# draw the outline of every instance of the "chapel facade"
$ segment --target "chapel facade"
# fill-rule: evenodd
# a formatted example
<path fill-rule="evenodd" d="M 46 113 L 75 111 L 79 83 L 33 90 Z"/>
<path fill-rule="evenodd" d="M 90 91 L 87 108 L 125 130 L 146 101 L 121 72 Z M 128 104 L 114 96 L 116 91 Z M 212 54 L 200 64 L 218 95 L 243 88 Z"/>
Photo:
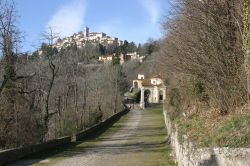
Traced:
<path fill-rule="evenodd" d="M 159 75 L 151 77 L 152 78 L 144 78 L 146 77 L 142 74 L 138 74 L 138 78 L 135 80 L 133 80 L 133 89 L 138 90 L 141 92 L 140 103 L 140 107 L 144 109 L 145 108 L 145 104 L 150 103 L 163 103 L 163 102 L 166 98 L 166 87 L 163 80 Z"/>

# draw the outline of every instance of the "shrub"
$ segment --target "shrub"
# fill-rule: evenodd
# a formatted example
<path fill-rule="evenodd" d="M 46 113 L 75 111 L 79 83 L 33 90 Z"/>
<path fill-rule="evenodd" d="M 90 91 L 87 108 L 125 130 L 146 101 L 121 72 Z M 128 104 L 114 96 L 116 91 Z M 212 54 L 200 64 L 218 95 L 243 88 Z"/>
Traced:
<path fill-rule="evenodd" d="M 193 83 L 193 88 L 195 96 L 200 102 L 208 102 L 209 100 L 209 96 L 206 91 L 203 83 L 197 80 L 196 79 Z"/>
<path fill-rule="evenodd" d="M 180 92 L 178 88 L 175 88 L 171 89 L 169 97 L 170 97 L 169 104 L 175 108 L 175 111 L 180 111 L 181 103 L 181 96 Z"/>

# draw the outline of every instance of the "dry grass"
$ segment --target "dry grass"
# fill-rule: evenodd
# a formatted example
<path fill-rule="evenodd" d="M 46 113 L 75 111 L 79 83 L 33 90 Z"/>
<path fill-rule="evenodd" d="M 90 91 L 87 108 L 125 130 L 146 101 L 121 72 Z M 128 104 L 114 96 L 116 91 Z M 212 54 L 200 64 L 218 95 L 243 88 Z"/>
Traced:
<path fill-rule="evenodd" d="M 194 113 L 194 112 L 190 111 L 184 115 L 183 113 L 171 118 L 173 120 L 177 123 L 178 129 L 182 134 L 186 134 L 196 146 L 201 147 L 216 147 L 214 146 L 223 147 L 250 147 L 250 111 L 245 109 L 240 109 L 236 111 L 229 114 L 223 116 L 219 114 L 217 110 L 211 108 L 207 108 L 203 107 L 204 108 L 199 108 L 199 111 Z M 170 111 L 174 111 L 174 109 L 169 109 Z M 173 113 L 170 114 L 174 115 Z"/>

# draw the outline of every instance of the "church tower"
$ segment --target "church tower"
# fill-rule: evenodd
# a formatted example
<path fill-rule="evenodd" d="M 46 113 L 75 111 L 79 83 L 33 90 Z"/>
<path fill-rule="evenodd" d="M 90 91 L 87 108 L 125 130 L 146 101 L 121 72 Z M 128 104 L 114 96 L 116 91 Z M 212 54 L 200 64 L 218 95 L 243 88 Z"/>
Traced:
<path fill-rule="evenodd" d="M 84 29 L 84 37 L 89 37 L 89 28 L 86 26 Z"/>

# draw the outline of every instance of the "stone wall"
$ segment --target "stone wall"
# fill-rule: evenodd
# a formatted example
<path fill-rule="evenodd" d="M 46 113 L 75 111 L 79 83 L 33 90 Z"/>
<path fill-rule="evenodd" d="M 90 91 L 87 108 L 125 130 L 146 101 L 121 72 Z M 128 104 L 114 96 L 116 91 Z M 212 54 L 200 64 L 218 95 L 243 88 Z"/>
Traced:
<path fill-rule="evenodd" d="M 163 111 L 164 116 L 165 124 L 167 130 L 168 136 L 171 142 L 171 145 L 173 149 L 175 157 L 176 162 L 181 166 L 250 166 L 250 148 L 201 148 L 199 149 L 195 148 L 193 144 L 189 141 L 187 136 L 183 135 L 179 136 L 178 130 L 176 125 L 171 123 L 170 118 L 169 118 L 166 110 Z"/>
<path fill-rule="evenodd" d="M 83 140 L 87 138 L 97 132 L 103 129 L 108 127 L 111 124 L 117 120 L 122 116 L 128 113 L 129 111 L 130 110 L 128 108 L 124 110 L 116 114 L 101 122 L 95 125 L 90 128 L 78 133 L 78 135 L 77 133 L 73 139 L 74 141 L 78 141 Z"/>
<path fill-rule="evenodd" d="M 71 141 L 71 137 L 62 137 L 64 138 L 60 138 L 56 139 L 43 143 L 33 145 L 24 147 L 17 148 L 0 151 L 0 166 L 5 165 L 9 163 L 17 160 L 29 155 L 41 152 L 47 150 L 55 148 L 59 146 L 65 145 L 70 143 Z"/>
<path fill-rule="evenodd" d="M 71 137 L 70 136 L 56 139 L 47 142 L 29 146 L 11 149 L 0 151 L 0 166 L 5 165 L 14 161 L 18 160 L 27 156 L 45 151 L 52 149 L 68 144 L 72 142 L 83 140 L 87 138 L 97 132 L 105 128 L 108 128 L 110 124 L 111 125 L 122 116 L 128 113 L 129 111 L 128 106 L 124 105 L 126 109 L 122 111 L 99 123 L 90 128 L 79 133 Z"/>

